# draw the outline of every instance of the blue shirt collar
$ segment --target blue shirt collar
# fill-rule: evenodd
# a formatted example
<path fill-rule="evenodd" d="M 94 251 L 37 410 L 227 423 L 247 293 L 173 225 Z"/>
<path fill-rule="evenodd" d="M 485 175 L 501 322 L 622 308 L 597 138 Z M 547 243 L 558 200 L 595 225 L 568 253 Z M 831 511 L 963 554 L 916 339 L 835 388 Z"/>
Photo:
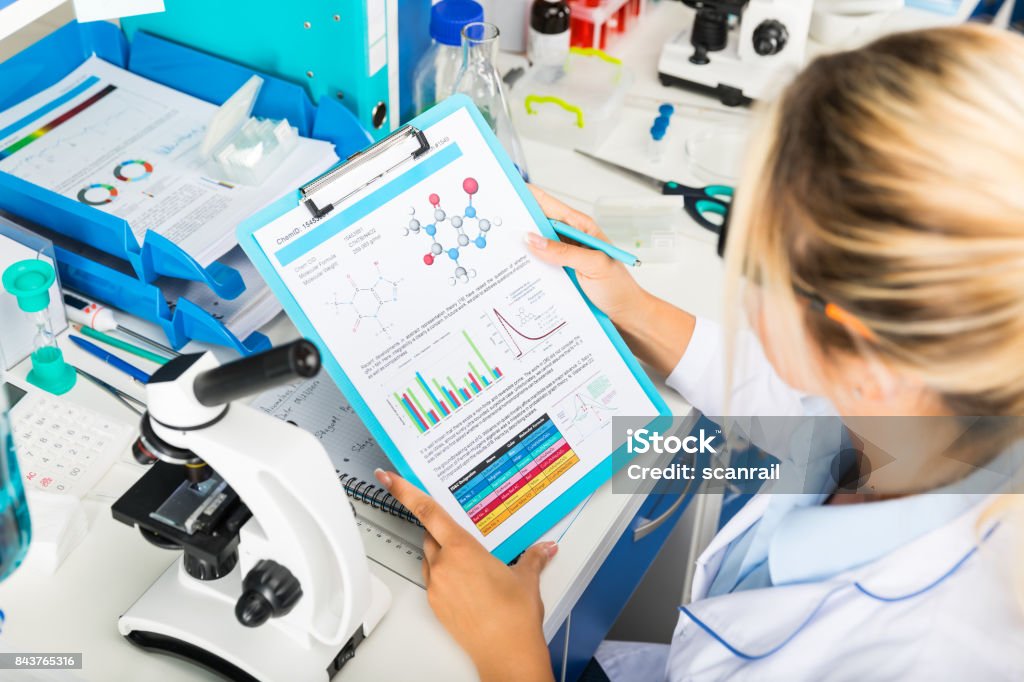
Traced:
<path fill-rule="evenodd" d="M 948 523 L 988 497 L 982 494 L 933 493 L 862 504 L 806 506 L 792 508 L 780 521 L 771 540 L 768 557 L 772 585 L 782 585 L 823 580 L 842 572 L 874 561 L 922 536 L 928 532 Z"/>
<path fill-rule="evenodd" d="M 783 585 L 821 580 L 876 560 L 935 529 L 945 525 L 971 508 L 987 500 L 992 493 L 1004 489 L 1021 469 L 1024 458 L 1024 442 L 1017 441 L 991 461 L 960 480 L 927 493 L 877 502 L 842 505 L 772 505 L 786 508 L 770 536 L 767 556 L 771 585 Z"/>

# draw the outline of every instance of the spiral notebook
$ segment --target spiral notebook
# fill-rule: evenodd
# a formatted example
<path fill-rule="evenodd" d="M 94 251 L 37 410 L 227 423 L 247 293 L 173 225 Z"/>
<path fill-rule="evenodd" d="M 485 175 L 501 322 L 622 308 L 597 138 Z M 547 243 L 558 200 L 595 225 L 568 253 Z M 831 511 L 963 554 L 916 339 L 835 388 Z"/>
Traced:
<path fill-rule="evenodd" d="M 314 434 L 324 445 L 346 494 L 353 499 L 417 525 L 418 521 L 407 508 L 377 483 L 373 473 L 376 468 L 392 468 L 391 463 L 355 412 L 329 377 L 322 375 L 311 379 L 274 388 L 258 396 L 251 405 L 275 417 L 294 424 Z"/>

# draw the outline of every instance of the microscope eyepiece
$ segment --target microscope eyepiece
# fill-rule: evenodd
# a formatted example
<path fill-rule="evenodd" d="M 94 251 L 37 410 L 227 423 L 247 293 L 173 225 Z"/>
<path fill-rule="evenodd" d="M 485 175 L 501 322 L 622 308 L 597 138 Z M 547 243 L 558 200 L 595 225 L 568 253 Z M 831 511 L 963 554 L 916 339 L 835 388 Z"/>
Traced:
<path fill-rule="evenodd" d="M 232 362 L 199 374 L 194 381 L 193 389 L 198 402 L 207 407 L 215 407 L 257 393 L 298 378 L 307 378 L 317 375 L 321 366 L 320 353 L 309 340 L 301 339 L 253 356 Z"/>

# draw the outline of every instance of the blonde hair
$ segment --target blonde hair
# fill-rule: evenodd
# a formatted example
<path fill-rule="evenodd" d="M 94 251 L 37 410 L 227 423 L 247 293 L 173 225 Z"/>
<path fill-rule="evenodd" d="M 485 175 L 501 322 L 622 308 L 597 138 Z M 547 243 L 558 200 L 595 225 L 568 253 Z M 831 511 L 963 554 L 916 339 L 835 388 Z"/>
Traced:
<path fill-rule="evenodd" d="M 797 353 L 804 342 L 823 354 L 869 352 L 889 366 L 928 385 L 954 413 L 964 415 L 1024 415 L 1024 39 L 977 24 L 891 35 L 857 50 L 816 58 L 770 107 L 749 156 L 732 218 L 727 261 L 728 282 L 755 281 L 772 300 L 772 331 L 787 334 L 787 346 Z M 802 303 L 797 288 L 850 312 L 870 333 L 858 333 Z"/>

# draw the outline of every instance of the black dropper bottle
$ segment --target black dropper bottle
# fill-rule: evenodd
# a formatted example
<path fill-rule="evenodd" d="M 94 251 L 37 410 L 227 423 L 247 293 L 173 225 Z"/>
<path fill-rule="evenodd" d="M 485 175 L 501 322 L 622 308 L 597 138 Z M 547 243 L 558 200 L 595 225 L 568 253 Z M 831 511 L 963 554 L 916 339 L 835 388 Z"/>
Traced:
<path fill-rule="evenodd" d="M 560 65 L 564 63 L 569 53 L 570 41 L 570 9 L 568 3 L 563 0 L 535 0 L 531 7 L 528 46 L 528 57 L 533 64 Z"/>

